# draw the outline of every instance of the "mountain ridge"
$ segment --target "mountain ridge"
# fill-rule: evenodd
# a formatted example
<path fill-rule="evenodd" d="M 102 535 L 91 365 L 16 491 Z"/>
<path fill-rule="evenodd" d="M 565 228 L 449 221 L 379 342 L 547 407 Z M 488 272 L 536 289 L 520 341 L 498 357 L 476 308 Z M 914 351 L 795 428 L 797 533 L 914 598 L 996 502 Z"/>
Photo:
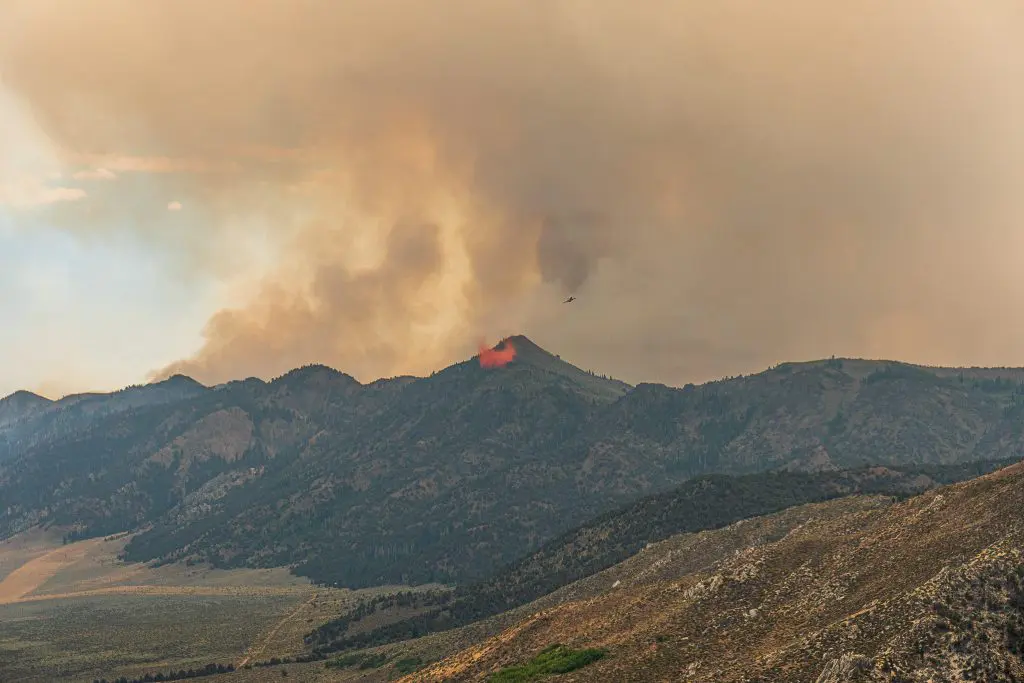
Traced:
<path fill-rule="evenodd" d="M 974 366 L 930 365 L 885 358 L 832 357 L 800 361 L 784 361 L 760 371 L 681 385 L 654 381 L 643 381 L 633 384 L 617 379 L 610 380 L 628 388 L 655 387 L 674 389 L 707 387 L 731 380 L 763 375 L 774 372 L 785 372 L 834 364 L 853 364 L 853 367 L 876 368 L 880 366 L 899 366 L 920 369 L 946 377 L 955 377 L 962 374 L 968 379 L 1005 378 L 1009 376 L 1024 383 L 1024 366 Z M 142 384 L 134 384 L 106 392 L 94 391 L 68 394 L 58 399 L 50 399 L 25 389 L 18 389 L 0 399 L 0 404 L 20 396 L 34 397 L 52 406 L 68 399 L 75 401 L 85 398 L 113 396 L 126 391 L 156 387 L 170 383 L 186 383 L 207 389 L 254 381 L 264 384 L 272 384 L 294 375 L 315 371 L 345 376 L 364 387 L 397 379 L 425 379 L 431 375 L 400 375 L 361 382 L 342 370 L 323 363 L 312 363 L 294 368 L 278 376 L 267 379 L 252 376 L 230 380 L 217 385 L 207 385 L 183 373 L 176 373 L 166 378 Z M 585 375 L 596 376 L 590 371 L 582 369 L 540 346 L 523 334 L 515 334 L 501 340 L 491 348 L 498 349 L 507 341 L 512 341 L 517 350 L 517 358 L 522 362 L 523 356 L 548 358 L 560 362 Z M 454 362 L 437 372 L 468 363 L 478 362 L 479 354 L 475 354 L 469 358 Z"/>
<path fill-rule="evenodd" d="M 130 530 L 139 531 L 125 549 L 131 560 L 165 562 L 189 559 L 219 566 L 284 566 L 320 582 L 356 587 L 384 583 L 474 582 L 597 515 L 708 473 L 741 474 L 775 470 L 824 471 L 869 465 L 914 466 L 1005 459 L 1024 454 L 1024 371 L 983 369 L 930 371 L 910 364 L 835 359 L 777 366 L 760 373 L 678 388 L 648 382 L 633 387 L 574 366 L 518 335 L 512 338 L 518 356 L 503 367 L 482 367 L 477 355 L 426 376 L 384 379 L 366 384 L 324 365 L 301 367 L 269 382 L 254 378 L 202 389 L 185 380 L 44 410 L 43 416 L 0 431 L 0 532 L 6 536 L 36 524 L 59 525 L 75 538 Z"/>

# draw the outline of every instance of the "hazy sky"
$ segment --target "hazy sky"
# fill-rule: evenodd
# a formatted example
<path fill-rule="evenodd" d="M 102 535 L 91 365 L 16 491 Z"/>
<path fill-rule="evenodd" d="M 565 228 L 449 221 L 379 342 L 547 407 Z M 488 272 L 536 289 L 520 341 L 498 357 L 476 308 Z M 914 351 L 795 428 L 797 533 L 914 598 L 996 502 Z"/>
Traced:
<path fill-rule="evenodd" d="M 1024 6 L 1016 0 L 866 0 L 846 6 L 812 0 L 644 0 L 146 0 L 4 0 L 0 13 L 0 394 L 25 387 L 51 394 L 115 387 L 181 370 L 205 382 L 277 374 L 307 362 L 325 362 L 365 380 L 401 373 L 422 373 L 475 352 L 477 341 L 520 332 L 575 363 L 633 381 L 680 383 L 758 370 L 781 361 L 838 355 L 894 358 L 933 364 L 1024 365 L 1024 274 Z"/>

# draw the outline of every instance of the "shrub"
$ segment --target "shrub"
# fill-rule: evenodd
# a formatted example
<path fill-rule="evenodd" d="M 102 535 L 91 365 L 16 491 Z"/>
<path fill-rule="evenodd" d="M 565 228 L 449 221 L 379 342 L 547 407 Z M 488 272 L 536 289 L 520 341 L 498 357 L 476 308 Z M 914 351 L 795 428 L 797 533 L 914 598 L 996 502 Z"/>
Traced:
<path fill-rule="evenodd" d="M 424 662 L 420 657 L 406 657 L 395 662 L 393 666 L 395 671 L 400 674 L 405 675 L 415 672 L 423 666 Z"/>
<path fill-rule="evenodd" d="M 606 655 L 606 651 L 602 649 L 593 649 L 573 650 L 561 644 L 555 644 L 548 647 L 527 663 L 519 666 L 508 667 L 497 672 L 490 677 L 490 683 L 526 683 L 547 675 L 571 672 L 599 660 Z"/>

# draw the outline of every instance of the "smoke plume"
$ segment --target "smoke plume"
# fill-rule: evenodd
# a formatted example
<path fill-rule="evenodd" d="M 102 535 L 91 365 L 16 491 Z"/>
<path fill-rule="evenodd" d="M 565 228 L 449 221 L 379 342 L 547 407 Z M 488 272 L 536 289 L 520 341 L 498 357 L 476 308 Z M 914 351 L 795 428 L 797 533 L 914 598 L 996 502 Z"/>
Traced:
<path fill-rule="evenodd" d="M 156 249 L 179 251 L 187 270 L 219 277 L 232 296 L 206 327 L 203 348 L 158 373 L 184 372 L 208 382 L 251 375 L 272 375 L 311 361 L 328 362 L 364 379 L 430 369 L 470 353 L 476 336 L 525 333 L 570 360 L 631 380 L 688 381 L 759 369 L 778 361 L 835 355 L 880 356 L 930 363 L 1024 364 L 1023 286 L 1018 275 L 1024 221 L 1024 14 L 1016 0 L 964 3 L 951 0 L 871 0 L 840 6 L 818 0 L 587 2 L 375 0 L 7 0 L 0 11 L 0 73 L 7 88 L 25 101 L 69 162 L 117 173 L 85 201 L 53 206 L 52 223 L 101 240 L 113 224 L 129 224 Z M 139 193 L 160 197 L 158 217 L 140 211 Z"/>

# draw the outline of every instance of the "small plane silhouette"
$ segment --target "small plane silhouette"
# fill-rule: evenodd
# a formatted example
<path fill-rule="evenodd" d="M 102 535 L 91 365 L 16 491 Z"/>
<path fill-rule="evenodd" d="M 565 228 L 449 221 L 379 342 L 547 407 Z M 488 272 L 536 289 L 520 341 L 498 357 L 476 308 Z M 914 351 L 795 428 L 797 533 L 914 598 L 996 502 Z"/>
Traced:
<path fill-rule="evenodd" d="M 573 302 L 576 298 L 573 296 L 571 296 L 562 303 L 569 303 Z"/>

